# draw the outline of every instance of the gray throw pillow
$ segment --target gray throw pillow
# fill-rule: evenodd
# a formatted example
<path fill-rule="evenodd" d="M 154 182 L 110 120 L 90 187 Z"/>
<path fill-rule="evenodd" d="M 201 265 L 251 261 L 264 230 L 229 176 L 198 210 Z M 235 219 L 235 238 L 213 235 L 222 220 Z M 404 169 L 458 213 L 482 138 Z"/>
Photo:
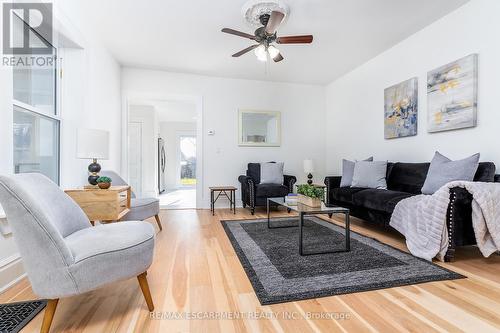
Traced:
<path fill-rule="evenodd" d="M 434 193 L 443 186 L 452 181 L 473 181 L 476 172 L 479 164 L 480 154 L 478 153 L 461 160 L 453 161 L 438 152 L 435 152 L 435 156 L 432 160 L 423 186 L 421 192 L 429 195 Z"/>
<path fill-rule="evenodd" d="M 340 187 L 350 187 L 352 183 L 353 176 L 355 165 L 355 163 L 356 162 L 344 159 L 342 161 L 342 175 L 341 180 Z M 363 161 L 373 161 L 373 157 L 369 157 Z"/>
<path fill-rule="evenodd" d="M 273 163 L 270 162 L 266 163 L 261 163 L 261 184 L 276 184 L 283 185 L 284 175 L 283 176 L 284 162 L 279 162 Z"/>
<path fill-rule="evenodd" d="M 386 177 L 387 169 L 387 161 L 356 161 L 355 164 L 353 176 L 352 187 L 372 188 L 379 189 L 387 189 Z"/>

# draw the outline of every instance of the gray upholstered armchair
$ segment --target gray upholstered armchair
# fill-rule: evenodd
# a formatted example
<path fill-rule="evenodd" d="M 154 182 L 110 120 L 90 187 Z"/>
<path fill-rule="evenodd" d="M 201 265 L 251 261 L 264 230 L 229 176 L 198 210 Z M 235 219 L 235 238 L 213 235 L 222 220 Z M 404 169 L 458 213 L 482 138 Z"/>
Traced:
<path fill-rule="evenodd" d="M 155 241 L 154 228 L 148 223 L 135 221 L 107 224 L 93 227 L 80 207 L 55 184 L 42 174 L 21 174 L 11 176 L 0 176 L 0 200 L 14 233 L 14 238 L 19 249 L 23 263 L 34 292 L 39 297 L 49 299 L 42 324 L 41 332 L 48 332 L 59 298 L 81 294 L 98 288 L 112 282 L 137 277 L 150 311 L 154 309 L 145 273 L 152 263 Z"/>
<path fill-rule="evenodd" d="M 155 198 L 137 198 L 132 190 L 132 195 L 130 212 L 121 219 L 122 221 L 137 220 L 142 221 L 154 216 L 157 224 L 161 232 L 162 228 L 161 222 L 159 216 L 159 199 Z M 122 186 L 128 186 L 127 182 L 122 178 L 117 173 L 113 171 L 108 170 L 106 171 L 101 171 L 100 174 L 102 176 L 106 176 L 112 179 L 113 185 Z"/>

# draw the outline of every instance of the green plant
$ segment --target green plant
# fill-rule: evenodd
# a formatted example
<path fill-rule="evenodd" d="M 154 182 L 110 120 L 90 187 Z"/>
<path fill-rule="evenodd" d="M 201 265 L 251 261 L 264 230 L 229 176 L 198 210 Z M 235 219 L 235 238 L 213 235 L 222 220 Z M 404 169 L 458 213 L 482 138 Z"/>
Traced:
<path fill-rule="evenodd" d="M 311 185 L 305 184 L 301 185 L 297 185 L 297 193 L 308 197 L 322 199 L 324 194 L 324 190 L 321 188 L 315 187 Z"/>
<path fill-rule="evenodd" d="M 108 177 L 104 176 L 102 176 L 103 177 L 99 177 L 97 180 L 97 183 L 111 183 L 112 181 L 112 179 Z"/>

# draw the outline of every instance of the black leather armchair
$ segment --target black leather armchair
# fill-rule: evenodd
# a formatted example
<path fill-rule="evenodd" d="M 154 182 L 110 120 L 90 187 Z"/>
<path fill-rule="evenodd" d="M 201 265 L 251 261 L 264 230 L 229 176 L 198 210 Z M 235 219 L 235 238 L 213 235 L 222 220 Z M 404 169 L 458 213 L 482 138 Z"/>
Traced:
<path fill-rule="evenodd" d="M 241 184 L 241 192 L 243 207 L 249 206 L 253 215 L 255 211 L 255 207 L 262 206 L 266 206 L 267 202 L 267 198 L 278 197 L 284 197 L 293 192 L 293 187 L 297 180 L 295 176 L 284 175 L 283 185 L 275 184 L 260 184 L 260 163 L 249 163 L 246 175 L 241 175 L 238 179 Z"/>

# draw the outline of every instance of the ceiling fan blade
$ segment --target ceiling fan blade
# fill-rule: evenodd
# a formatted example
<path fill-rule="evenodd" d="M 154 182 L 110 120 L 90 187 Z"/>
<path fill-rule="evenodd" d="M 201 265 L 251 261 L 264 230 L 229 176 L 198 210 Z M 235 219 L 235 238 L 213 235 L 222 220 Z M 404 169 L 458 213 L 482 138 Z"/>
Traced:
<path fill-rule="evenodd" d="M 233 29 L 227 28 L 223 28 L 221 31 L 225 33 L 226 33 L 242 37 L 247 38 L 253 40 L 255 40 L 255 36 L 250 34 L 238 31 Z"/>
<path fill-rule="evenodd" d="M 253 45 L 242 50 L 232 55 L 232 57 L 238 57 L 258 47 L 260 45 L 258 44 L 254 45 Z"/>
<path fill-rule="evenodd" d="M 313 39 L 313 35 L 304 35 L 300 36 L 292 36 L 278 37 L 276 41 L 276 42 L 280 44 L 295 44 L 312 43 Z"/>
<path fill-rule="evenodd" d="M 279 62 L 283 60 L 284 58 L 280 52 L 274 59 L 273 57 L 274 62 Z"/>
<path fill-rule="evenodd" d="M 268 22 L 265 28 L 266 33 L 269 35 L 273 35 L 276 31 L 283 20 L 284 18 L 284 14 L 278 11 L 272 11 Z"/>

